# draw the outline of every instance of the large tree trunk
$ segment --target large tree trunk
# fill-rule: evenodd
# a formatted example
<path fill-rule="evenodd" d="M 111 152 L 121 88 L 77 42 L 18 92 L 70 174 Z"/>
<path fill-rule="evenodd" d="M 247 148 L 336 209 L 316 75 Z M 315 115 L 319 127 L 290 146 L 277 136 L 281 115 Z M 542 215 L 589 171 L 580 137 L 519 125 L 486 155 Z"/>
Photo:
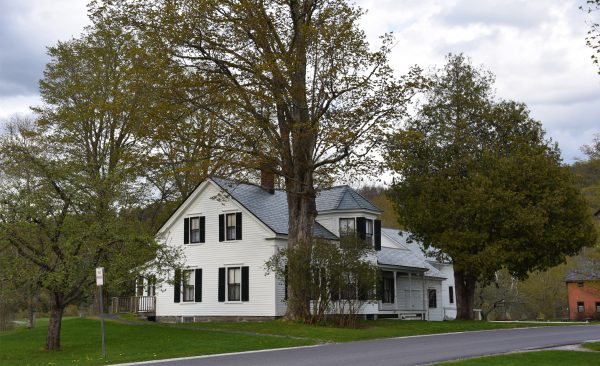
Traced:
<path fill-rule="evenodd" d="M 454 273 L 456 290 L 457 310 L 457 315 L 456 319 L 465 320 L 472 320 L 474 315 L 473 312 L 475 293 L 476 278 L 472 275 L 456 269 Z"/>
<path fill-rule="evenodd" d="M 284 165 L 281 169 L 286 173 L 285 180 L 287 193 L 289 226 L 288 231 L 288 248 L 295 248 L 302 245 L 309 245 L 312 239 L 313 229 L 317 214 L 316 207 L 316 197 L 313 178 L 315 169 L 313 157 L 318 131 L 311 117 L 307 100 L 306 72 L 307 68 L 307 29 L 311 21 L 312 12 L 305 2 L 291 2 L 290 7 L 290 14 L 293 21 L 293 41 L 294 49 L 290 52 L 293 56 L 293 72 L 289 73 L 290 94 L 291 102 L 286 107 L 278 106 L 280 121 L 286 121 L 279 126 L 285 126 L 281 131 L 285 146 L 281 159 Z M 287 318 L 308 320 L 311 316 L 310 305 L 310 292 L 306 284 L 303 288 L 288 288 L 289 300 Z M 303 269 L 309 268 L 310 254 L 303 257 L 304 263 L 288 263 L 289 273 L 293 276 L 305 276 L 289 282 L 297 284 L 310 282 L 309 273 L 303 273 Z M 298 267 L 302 270 L 293 270 Z M 275 96 L 280 92 L 276 91 Z"/>
<path fill-rule="evenodd" d="M 60 350 L 60 338 L 62 319 L 63 314 L 65 306 L 60 299 L 60 295 L 53 295 L 54 298 L 52 302 L 49 322 L 47 335 L 46 346 L 46 350 Z"/>
<path fill-rule="evenodd" d="M 312 179 L 312 174 L 306 174 L 303 178 L 301 183 L 296 183 L 288 180 L 288 215 L 289 219 L 288 236 L 288 248 L 294 249 L 304 245 L 310 245 L 314 225 L 317 212 L 316 210 L 315 195 Z M 303 273 L 305 269 L 309 268 L 310 257 L 307 255 L 300 258 L 306 263 L 295 263 L 290 260 L 288 264 L 289 284 L 294 284 L 288 287 L 288 301 L 287 318 L 297 320 L 306 320 L 310 318 L 310 291 L 306 288 L 301 288 L 299 284 L 306 284 L 308 273 Z M 293 278 L 296 276 L 301 276 L 301 278 Z M 295 259 L 300 259 L 296 255 Z"/>

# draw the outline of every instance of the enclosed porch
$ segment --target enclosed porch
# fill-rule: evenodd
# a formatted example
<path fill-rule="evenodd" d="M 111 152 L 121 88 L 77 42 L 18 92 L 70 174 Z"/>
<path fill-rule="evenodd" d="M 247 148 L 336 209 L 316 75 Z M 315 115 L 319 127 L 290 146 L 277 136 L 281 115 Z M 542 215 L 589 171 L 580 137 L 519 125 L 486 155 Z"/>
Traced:
<path fill-rule="evenodd" d="M 378 255 L 378 265 L 381 271 L 380 298 L 378 304 L 378 318 L 416 319 L 423 320 L 445 320 L 445 315 L 441 300 L 442 292 L 441 284 L 444 278 L 439 271 L 429 264 L 415 257 L 407 250 L 388 248 L 383 248 Z"/>

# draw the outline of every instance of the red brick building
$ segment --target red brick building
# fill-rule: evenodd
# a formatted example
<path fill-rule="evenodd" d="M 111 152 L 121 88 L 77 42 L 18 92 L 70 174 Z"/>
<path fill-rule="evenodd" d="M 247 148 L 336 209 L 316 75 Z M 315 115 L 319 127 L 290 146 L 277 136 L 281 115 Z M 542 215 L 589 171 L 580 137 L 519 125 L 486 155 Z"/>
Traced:
<path fill-rule="evenodd" d="M 591 319 L 600 320 L 600 263 L 590 261 L 569 272 L 566 277 L 566 281 L 568 296 L 569 320 L 586 320 Z"/>

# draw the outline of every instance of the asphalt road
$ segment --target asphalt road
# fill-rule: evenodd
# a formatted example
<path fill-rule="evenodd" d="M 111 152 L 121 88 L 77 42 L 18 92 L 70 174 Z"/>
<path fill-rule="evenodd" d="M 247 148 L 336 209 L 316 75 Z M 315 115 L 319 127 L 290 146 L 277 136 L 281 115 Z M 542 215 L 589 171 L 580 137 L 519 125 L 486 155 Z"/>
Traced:
<path fill-rule="evenodd" d="M 590 340 L 600 340 L 600 325 L 584 325 L 582 326 L 566 326 L 472 332 L 375 340 L 321 345 L 312 347 L 223 355 L 207 356 L 168 361 L 155 361 L 147 364 L 166 366 L 278 366 L 319 366 L 332 365 L 355 366 L 384 366 L 417 365 L 471 357 L 531 349 L 544 348 L 581 343 Z"/>

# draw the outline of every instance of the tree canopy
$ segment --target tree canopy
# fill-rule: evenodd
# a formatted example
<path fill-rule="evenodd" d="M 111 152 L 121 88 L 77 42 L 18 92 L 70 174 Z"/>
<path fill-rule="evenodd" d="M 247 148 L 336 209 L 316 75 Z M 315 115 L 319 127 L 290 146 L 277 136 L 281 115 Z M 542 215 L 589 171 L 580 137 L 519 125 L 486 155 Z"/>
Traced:
<path fill-rule="evenodd" d="M 579 249 L 596 244 L 596 233 L 591 214 L 584 199 L 577 188 L 569 168 L 562 164 L 558 147 L 546 137 L 540 123 L 532 119 L 526 106 L 516 102 L 496 100 L 493 91 L 493 74 L 472 65 L 463 55 L 449 55 L 446 66 L 432 75 L 431 89 L 426 93 L 425 101 L 414 118 L 408 121 L 406 130 L 397 134 L 389 147 L 389 164 L 400 178 L 392 188 L 391 195 L 400 223 L 427 246 L 432 246 L 450 256 L 454 262 L 459 318 L 471 318 L 475 281 L 489 281 L 500 268 L 507 268 L 514 277 L 525 278 L 529 271 L 542 270 L 563 262 L 566 256 L 575 254 Z"/>
<path fill-rule="evenodd" d="M 600 23 L 597 17 L 598 12 L 600 9 L 600 0 L 586 0 L 586 6 L 581 6 L 580 8 L 586 11 L 590 16 L 590 28 L 587 34 L 586 41 L 587 45 L 594 51 L 591 57 L 593 61 L 596 65 L 600 65 L 600 61 L 599 57 L 600 53 Z M 598 71 L 600 74 L 600 69 Z"/>
<path fill-rule="evenodd" d="M 92 4 L 94 14 L 121 20 L 125 27 L 135 30 L 153 48 L 163 48 L 168 51 L 170 59 L 185 69 L 198 88 L 188 90 L 187 94 L 198 110 L 203 110 L 220 124 L 212 151 L 223 156 L 226 164 L 252 170 L 265 169 L 280 177 L 288 197 L 289 219 L 288 242 L 292 246 L 310 242 L 316 215 L 316 189 L 342 175 L 350 176 L 378 171 L 377 155 L 373 153 L 405 113 L 407 104 L 420 80 L 418 69 L 411 70 L 404 78 L 396 78 L 388 64 L 388 56 L 392 42 L 391 36 L 384 35 L 379 49 L 373 51 L 358 23 L 363 11 L 344 0 L 259 1 L 255 0 L 216 1 L 188 0 L 174 2 L 167 0 L 109 0 Z M 290 316 L 303 317 L 302 310 L 296 311 L 295 303 L 308 301 L 303 290 L 290 289 Z M 295 300 L 296 294 L 304 298 Z"/>
<path fill-rule="evenodd" d="M 10 125 L 0 142 L 0 177 L 3 189 L 0 193 L 0 244 L 11 248 L 34 269 L 27 272 L 39 279 L 40 285 L 51 296 L 51 312 L 46 348 L 51 350 L 60 349 L 60 327 L 64 308 L 70 304 L 76 304 L 88 297 L 93 289 L 94 267 L 105 266 L 109 285 L 117 287 L 133 275 L 132 270 L 154 259 L 176 259 L 154 240 L 154 235 L 139 218 L 138 213 L 149 196 L 149 187 L 140 179 L 149 145 L 141 143 L 145 136 L 139 128 L 147 117 L 142 95 L 136 94 L 136 83 L 140 80 L 134 60 L 143 51 L 136 40 L 126 33 L 97 24 L 79 39 L 63 42 L 48 49 L 52 60 L 47 66 L 40 87 L 43 104 L 35 109 L 38 119 L 34 121 L 18 121 Z"/>

